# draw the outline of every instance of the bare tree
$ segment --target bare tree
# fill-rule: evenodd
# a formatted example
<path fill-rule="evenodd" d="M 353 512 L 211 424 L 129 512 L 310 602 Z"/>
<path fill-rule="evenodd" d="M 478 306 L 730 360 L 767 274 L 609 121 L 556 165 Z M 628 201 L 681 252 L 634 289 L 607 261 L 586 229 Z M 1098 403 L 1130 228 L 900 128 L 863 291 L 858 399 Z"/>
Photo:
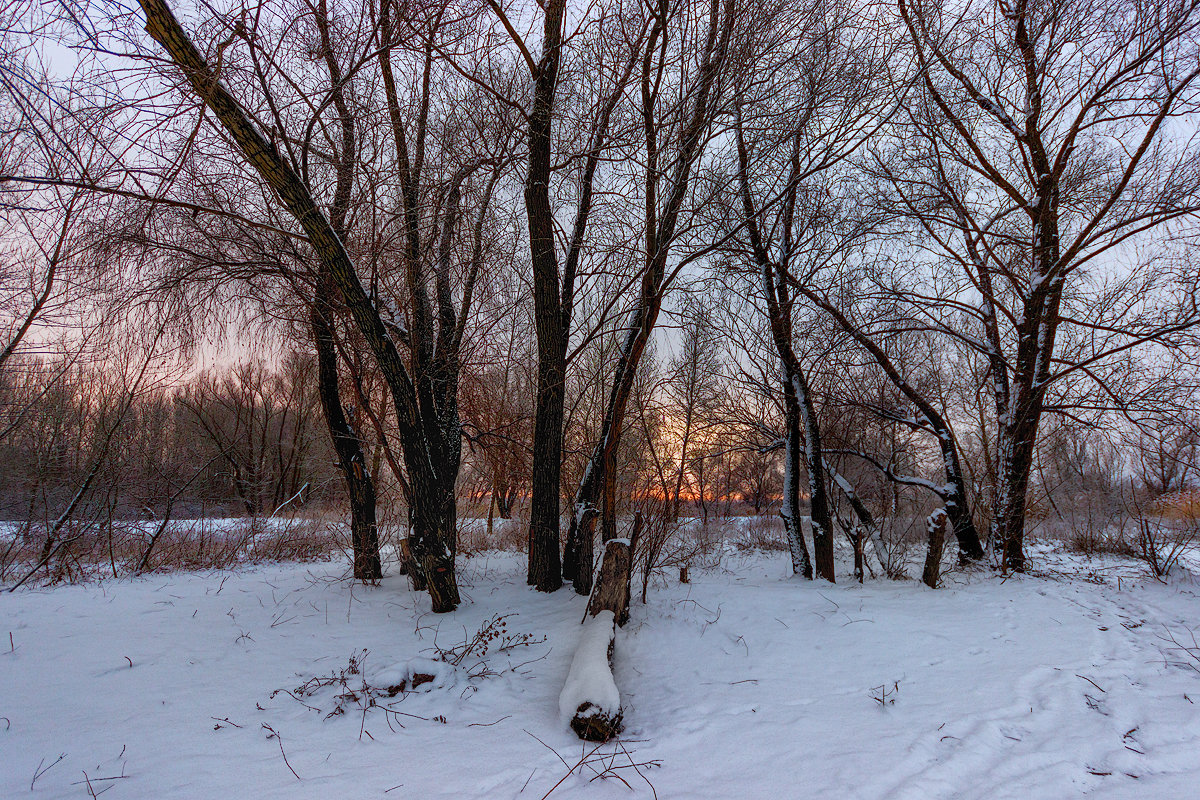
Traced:
<path fill-rule="evenodd" d="M 673 432 L 678 435 L 678 457 L 672 468 L 674 481 L 664 486 L 664 500 L 666 504 L 668 522 L 678 521 L 685 494 L 703 507 L 705 486 L 697 473 L 703 470 L 702 441 L 718 403 L 719 382 L 721 377 L 719 334 L 703 298 L 689 299 L 682 310 L 683 328 L 679 352 L 669 365 L 669 376 L 664 388 L 674 416 Z"/>
<path fill-rule="evenodd" d="M 349 68 L 326 64 L 325 85 L 361 79 L 370 66 L 377 66 L 385 131 L 392 141 L 380 140 L 376 153 L 391 151 L 399 206 L 385 210 L 382 219 L 397 222 L 395 257 L 401 266 L 397 292 L 404 300 L 403 319 L 375 291 L 390 287 L 364 283 L 357 263 L 329 213 L 319 205 L 316 178 L 308 160 L 319 153 L 308 137 L 323 127 L 320 114 L 310 118 L 306 133 L 294 131 L 281 111 L 284 91 L 296 87 L 271 40 L 291 30 L 285 24 L 277 34 L 264 19 L 232 21 L 228 24 L 251 72 L 259 75 L 259 93 L 252 98 L 274 122 L 266 130 L 221 80 L 221 68 L 202 55 L 164 1 L 150 0 L 141 4 L 149 32 L 186 79 L 188 91 L 200 100 L 235 146 L 238 157 L 264 183 L 299 228 L 312 259 L 337 292 L 388 385 L 396 411 L 411 499 L 411 548 L 426 581 L 436 612 L 450 611 L 459 604 L 454 562 L 456 512 L 454 486 L 462 455 L 457 402 L 461 350 L 481 260 L 468 254 L 457 298 L 454 289 L 463 199 L 469 180 L 497 169 L 504 157 L 493 152 L 471 153 L 433 179 L 427 174 L 431 123 L 435 120 L 433 77 L 439 63 L 435 57 L 447 23 L 445 9 L 413 10 L 414 16 L 399 18 L 389 1 L 355 19 L 373 19 L 346 44 Z M 394 64 L 399 49 L 413 58 L 415 89 L 403 99 Z M 318 106 L 346 119 L 331 92 Z M 503 137 L 475 141 L 503 146 Z M 378 264 L 366 250 L 366 264 Z M 224 60 L 235 56 L 222 46 Z M 404 117 L 411 100 L 412 119 Z"/>
<path fill-rule="evenodd" d="M 798 516 L 801 450 L 807 475 L 817 576 L 834 581 L 833 528 L 819 420 L 807 372 L 798 355 L 793 329 L 797 312 L 795 295 L 808 292 L 816 274 L 843 264 L 875 223 L 850 212 L 857 200 L 846 193 L 843 164 L 887 120 L 892 109 L 882 81 L 895 50 L 874 20 L 861 20 L 855 7 L 824 3 L 766 8 L 760 22 L 760 54 L 751 62 L 740 91 L 736 123 L 738 200 L 743 212 L 735 221 L 734 242 L 744 242 L 740 257 L 753 266 L 778 357 L 786 418 L 785 479 L 782 515 L 796 574 L 813 575 Z M 781 14 L 791 22 L 780 26 Z"/>
<path fill-rule="evenodd" d="M 922 101 L 912 104 L 889 163 L 881 159 L 882 171 L 907 210 L 916 216 L 927 247 L 948 262 L 949 289 L 938 293 L 938 302 L 971 320 L 967 330 L 939 320 L 932 325 L 990 360 L 997 422 L 998 482 L 993 536 L 1007 569 L 1024 569 L 1024 516 L 1039 427 L 1044 411 L 1054 411 L 1056 384 L 1080 375 L 1099 379 L 1098 392 L 1108 393 L 1099 368 L 1114 354 L 1156 343 L 1167 346 L 1197 321 L 1195 276 L 1162 268 L 1160 244 L 1172 221 L 1193 216 L 1200 207 L 1194 141 L 1167 135 L 1173 127 L 1190 124 L 1200 107 L 1195 33 L 1200 11 L 1193 1 L 1167 2 L 1063 0 L 1041 3 L 980 1 L 951 9 L 938 2 L 900 0 L 899 9 L 913 48 L 923 90 Z M 1103 266 L 1120 257 L 1133 265 L 1114 275 Z M 1162 301 L 1172 294 L 1176 300 L 1151 312 L 1138 298 Z M 930 306 L 919 302 L 912 316 L 937 319 Z M 909 297 L 928 298 L 924 287 L 907 286 Z M 1133 255 L 1133 242 L 1154 256 Z"/>
<path fill-rule="evenodd" d="M 582 260 L 595 205 L 597 177 L 610 142 L 613 113 L 624 94 L 643 45 L 645 27 L 637 28 L 621 9 L 600 9 L 598 21 L 586 13 L 580 27 L 596 25 L 594 68 L 602 75 L 592 114 L 581 124 L 586 138 L 579 153 L 557 153 L 553 123 L 562 116 L 563 61 L 568 39 L 564 35 L 566 0 L 551 0 L 541 8 L 542 36 L 540 57 L 535 61 L 532 48 L 513 22 L 518 7 L 489 0 L 489 5 L 519 53 L 533 83 L 525 117 L 528 162 L 524 192 L 533 280 L 534 318 L 538 347 L 538 370 L 533 439 L 533 468 L 527 581 L 541 591 L 555 591 L 562 585 L 563 569 L 559 554 L 561 478 L 566 370 Z M 575 197 L 575 215 L 560 258 L 551 188 L 554 155 L 559 154 L 565 162 L 580 161 Z"/>
<path fill-rule="evenodd" d="M 1135 445 L 1137 456 L 1136 467 L 1145 486 L 1152 491 L 1161 494 L 1192 488 L 1200 471 L 1200 421 L 1194 412 L 1172 419 L 1161 419 L 1150 422 L 1139 429 Z"/>
<path fill-rule="evenodd" d="M 603 542 L 616 538 L 616 459 L 630 392 L 667 291 L 686 259 L 668 269 L 680 233 L 679 229 L 694 170 L 706 147 L 712 123 L 721 107 L 723 72 L 737 18 L 736 6 L 730 1 L 710 0 L 702 41 L 695 44 L 700 59 L 694 70 L 668 44 L 677 24 L 692 30 L 691 6 L 674 11 L 666 3 L 651 9 L 650 30 L 640 71 L 643 151 L 646 160 L 641 184 L 643 264 L 638 294 L 626 325 L 597 442 L 576 493 L 564 558 L 577 593 L 586 594 L 592 590 L 593 526 L 599 515 Z M 664 80 L 670 70 L 679 70 L 677 96 L 669 92 Z M 680 43 L 689 39 L 680 31 Z"/>

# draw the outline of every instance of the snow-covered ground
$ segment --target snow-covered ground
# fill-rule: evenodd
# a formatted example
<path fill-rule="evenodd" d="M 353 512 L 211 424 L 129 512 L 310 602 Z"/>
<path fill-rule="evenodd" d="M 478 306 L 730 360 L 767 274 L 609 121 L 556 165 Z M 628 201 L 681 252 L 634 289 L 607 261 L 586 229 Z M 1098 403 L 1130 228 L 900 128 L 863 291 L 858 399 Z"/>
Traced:
<path fill-rule="evenodd" d="M 1037 565 L 1077 576 L 950 575 L 947 588 L 932 592 L 916 582 L 822 583 L 790 579 L 786 553 L 727 555 L 718 571 L 693 571 L 693 584 L 658 586 L 617 635 L 615 674 L 625 708 L 626 732 L 617 744 L 583 746 L 567 728 L 557 704 L 580 632 L 584 601 L 568 591 L 542 595 L 525 586 L 522 558 L 512 554 L 479 555 L 462 561 L 465 605 L 450 616 L 429 615 L 427 596 L 412 594 L 402 576 L 387 577 L 379 588 L 351 584 L 341 563 L 261 566 L 224 574 L 182 573 L 0 594 L 0 798 L 146 798 L 522 798 L 565 797 L 752 798 L 1179 798 L 1200 796 L 1200 672 L 1170 638 L 1189 645 L 1200 622 L 1200 587 L 1184 580 L 1165 587 L 1146 578 L 1131 563 L 1085 562 L 1042 552 Z M 453 670 L 429 662 L 464 654 L 463 644 L 498 614 L 506 625 L 483 660 L 468 650 Z M 388 698 L 385 688 L 425 671 L 434 679 Z"/>

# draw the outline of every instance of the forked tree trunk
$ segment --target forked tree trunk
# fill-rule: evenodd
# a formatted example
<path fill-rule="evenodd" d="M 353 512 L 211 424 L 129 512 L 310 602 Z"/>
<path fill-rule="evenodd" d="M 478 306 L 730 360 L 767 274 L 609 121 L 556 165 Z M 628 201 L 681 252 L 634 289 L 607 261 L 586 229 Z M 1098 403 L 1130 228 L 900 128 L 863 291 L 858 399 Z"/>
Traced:
<path fill-rule="evenodd" d="M 812 577 L 797 511 L 799 456 L 802 436 L 804 459 L 809 482 L 810 514 L 817 576 L 834 583 L 833 525 L 827 493 L 819 424 L 806 377 L 793 345 L 793 302 L 786 256 L 781 264 L 771 254 L 769 240 L 763 237 L 749 182 L 748 157 L 739 103 L 735 117 L 739 191 L 753 258 L 766 306 L 766 315 L 780 364 L 780 373 L 787 417 L 787 458 L 785 464 L 784 521 L 791 549 L 794 570 L 808 578 Z M 801 136 L 797 132 L 792 139 L 792 167 L 782 206 L 783 252 L 789 251 L 799 182 Z"/>
<path fill-rule="evenodd" d="M 876 521 L 855 490 L 850 482 L 828 463 L 825 463 L 825 468 L 833 483 L 837 485 L 851 507 L 858 522 L 855 526 L 856 570 L 860 570 L 859 557 L 865 558 L 862 547 L 866 539 L 871 539 L 877 560 L 885 574 L 889 571 L 889 566 L 884 560 L 885 547 Z"/>

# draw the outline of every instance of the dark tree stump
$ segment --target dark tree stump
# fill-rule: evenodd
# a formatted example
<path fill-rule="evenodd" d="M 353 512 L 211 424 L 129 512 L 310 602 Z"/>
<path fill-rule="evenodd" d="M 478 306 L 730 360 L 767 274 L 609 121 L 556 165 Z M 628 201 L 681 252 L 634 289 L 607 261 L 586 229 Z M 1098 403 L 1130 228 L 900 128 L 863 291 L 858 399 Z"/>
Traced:
<path fill-rule="evenodd" d="M 940 575 L 940 565 L 944 547 L 946 528 L 948 516 L 944 508 L 935 511 L 927 518 L 928 548 L 922 579 L 925 584 L 931 588 L 937 588 Z"/>
<path fill-rule="evenodd" d="M 628 622 L 630 594 L 630 579 L 633 562 L 633 549 L 629 539 L 612 539 L 607 542 L 597 579 L 588 604 L 587 615 L 594 616 L 603 610 L 612 611 L 618 625 L 624 626 Z"/>

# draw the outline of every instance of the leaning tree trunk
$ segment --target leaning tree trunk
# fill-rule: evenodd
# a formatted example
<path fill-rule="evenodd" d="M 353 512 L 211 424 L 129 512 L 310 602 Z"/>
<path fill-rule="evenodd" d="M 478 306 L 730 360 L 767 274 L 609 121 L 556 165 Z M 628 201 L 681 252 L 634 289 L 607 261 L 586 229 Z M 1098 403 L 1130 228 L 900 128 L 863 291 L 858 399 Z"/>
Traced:
<path fill-rule="evenodd" d="M 628 402 L 639 365 L 662 303 L 662 265 L 653 265 L 643 278 L 639 303 L 631 315 L 625 340 L 619 356 L 600 431 L 600 437 L 587 464 L 575 499 L 568 537 L 567 569 L 573 573 L 573 583 L 577 593 L 586 594 L 592 591 L 593 536 L 595 520 L 599 518 L 601 526 L 601 540 L 605 542 L 616 537 L 616 458 Z"/>
<path fill-rule="evenodd" d="M 240 150 L 248 167 L 253 168 L 303 229 L 311 249 L 330 278 L 372 352 L 393 396 L 412 485 L 414 556 L 430 571 L 426 574 L 435 612 L 453 611 L 458 602 L 452 549 L 454 520 L 445 518 L 454 511 L 453 492 L 454 474 L 440 474 L 434 471 L 447 463 L 434 464 L 429 433 L 428 404 L 417 399 L 414 381 L 377 307 L 366 292 L 343 241 L 315 201 L 307 185 L 220 80 L 171 11 L 165 0 L 138 0 L 147 19 L 146 30 L 180 68 L 196 96 L 201 99 Z"/>
<path fill-rule="evenodd" d="M 938 494 L 943 499 L 949 520 L 959 545 L 959 557 L 962 562 L 978 560 L 983 557 L 983 547 L 971 516 L 966 493 L 966 483 L 952 429 L 935 407 L 907 381 L 882 348 L 849 319 L 842 310 L 801 282 L 795 286 L 806 299 L 829 314 L 843 330 L 870 354 L 891 382 L 915 407 L 936 439 L 941 453 L 946 485 Z"/>
<path fill-rule="evenodd" d="M 827 473 L 843 494 L 858 520 L 857 529 L 857 547 L 861 550 L 864 538 L 871 539 L 876 558 L 885 574 L 890 572 L 889 565 L 884 558 L 885 548 L 879 527 L 869 510 L 858 495 L 853 485 L 826 461 L 824 465 Z"/>

